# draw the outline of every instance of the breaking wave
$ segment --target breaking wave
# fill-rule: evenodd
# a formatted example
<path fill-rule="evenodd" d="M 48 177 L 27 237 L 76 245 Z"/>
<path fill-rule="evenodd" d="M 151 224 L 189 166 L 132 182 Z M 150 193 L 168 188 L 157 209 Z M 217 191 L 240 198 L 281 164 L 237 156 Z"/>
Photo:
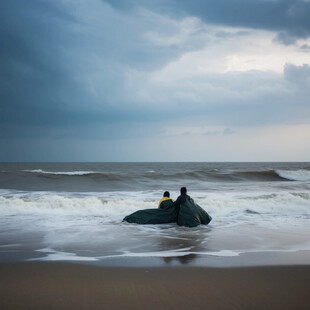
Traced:
<path fill-rule="evenodd" d="M 49 194 L 44 193 L 40 194 L 35 194 L 27 193 L 26 195 L 16 194 L 5 194 L 0 196 L 0 214 L 6 215 L 27 214 L 40 214 L 44 213 L 51 214 L 68 215 L 72 214 L 81 215 L 96 215 L 119 221 L 128 214 L 138 210 L 157 207 L 158 200 L 147 198 L 142 198 L 140 193 L 136 194 L 137 199 L 130 197 L 117 198 L 113 197 L 98 197 L 94 196 L 74 197 L 64 196 L 59 193 Z M 255 195 L 230 196 L 210 195 L 200 198 L 194 199 L 197 203 L 213 216 L 222 216 L 241 215 L 245 213 L 254 215 L 259 214 L 296 215 L 306 215 L 310 216 L 310 194 L 305 192 L 299 192 L 287 193 L 278 193 Z"/>
<path fill-rule="evenodd" d="M 182 167 L 181 165 L 173 166 L 164 165 L 145 167 L 143 165 L 133 166 L 86 165 L 79 164 L 74 167 L 63 165 L 58 166 L 50 164 L 45 167 L 35 167 L 28 169 L 13 170 L 6 169 L 0 170 L 0 188 L 34 191 L 46 191 L 85 192 L 136 191 L 174 189 L 183 184 L 192 190 L 219 190 L 221 186 L 233 188 L 241 183 L 245 186 L 263 183 L 268 186 L 273 181 L 275 186 L 290 187 L 293 191 L 297 187 L 307 189 L 309 188 L 310 174 L 309 164 L 300 165 L 299 169 L 291 167 L 282 169 L 280 168 L 268 169 L 268 165 L 261 167 L 256 164 L 257 168 L 251 165 L 240 167 L 237 165 L 224 165 L 217 168 L 209 167 L 201 165 L 190 165 Z"/>
<path fill-rule="evenodd" d="M 157 180 L 160 179 L 171 179 L 171 180 L 183 178 L 192 179 L 197 179 L 225 181 L 251 180 L 258 181 L 280 181 L 284 179 L 292 181 L 310 181 L 310 171 L 302 169 L 298 170 L 273 170 L 251 171 L 222 171 L 217 169 L 205 170 L 193 170 L 180 172 L 170 173 L 157 172 L 153 170 L 150 170 L 140 174 L 131 172 L 130 174 L 113 172 L 113 173 L 98 171 L 47 171 L 39 169 L 32 170 L 24 170 L 21 172 L 32 173 L 37 176 L 42 175 L 67 176 L 77 176 L 81 177 L 96 176 L 105 178 L 106 177 L 125 178 L 123 179 L 134 178 L 148 178 Z M 6 173 L 3 170 L 2 173 Z"/>
<path fill-rule="evenodd" d="M 76 176 L 92 175 L 97 174 L 104 174 L 104 173 L 93 171 L 77 171 L 59 172 L 46 171 L 39 169 L 36 169 L 32 170 L 22 170 L 25 172 L 39 174 L 57 175 L 61 175 Z"/>
<path fill-rule="evenodd" d="M 302 170 L 297 170 L 293 171 L 289 170 L 276 170 L 275 173 L 281 177 L 289 180 L 296 181 L 310 181 L 310 171 L 308 170 L 300 169 Z"/>

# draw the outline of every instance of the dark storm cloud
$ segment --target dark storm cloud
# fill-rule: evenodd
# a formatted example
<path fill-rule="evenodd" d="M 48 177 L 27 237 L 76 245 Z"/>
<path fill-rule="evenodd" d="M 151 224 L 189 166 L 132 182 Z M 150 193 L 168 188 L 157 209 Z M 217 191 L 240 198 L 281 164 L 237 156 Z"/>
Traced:
<path fill-rule="evenodd" d="M 157 118 L 166 119 L 156 105 L 146 106 L 137 104 L 134 93 L 128 85 L 132 79 L 134 84 L 139 82 L 131 77 L 132 70 L 145 72 L 159 68 L 188 50 L 201 46 L 203 43 L 189 35 L 187 40 L 164 46 L 155 45 L 144 36 L 143 32 L 164 32 L 168 37 L 179 33 L 179 25 L 164 19 L 157 23 L 158 15 L 145 15 L 119 14 L 109 6 L 100 1 L 80 2 L 41 0 L 5 0 L 0 2 L 0 121 L 1 130 L 0 137 L 17 137 L 58 135 L 59 128 L 63 128 L 65 133 L 75 135 L 84 135 L 79 126 L 127 121 L 153 121 Z M 74 132 L 66 129 L 75 128 Z"/>
<path fill-rule="evenodd" d="M 70 74 L 65 64 L 66 60 L 61 50 L 63 46 L 68 46 L 66 34 L 61 32 L 70 24 L 76 22 L 73 17 L 65 12 L 65 8 L 47 1 L 4 1 L 0 5 L 0 39 L 0 64 L 1 68 L 0 77 L 1 111 L 0 121 L 12 124 L 23 122 L 28 123 L 53 122 L 62 117 L 62 107 L 69 93 L 61 86 L 65 85 L 70 89 Z"/>
<path fill-rule="evenodd" d="M 71 126 L 75 127 L 84 123 L 108 121 L 116 115 L 119 120 L 130 116 L 126 108 L 119 109 L 101 99 L 94 99 L 84 90 L 83 82 L 77 80 L 76 76 L 83 71 L 88 64 L 80 64 L 89 57 L 87 48 L 82 47 L 90 44 L 89 50 L 93 49 L 107 59 L 114 55 L 113 46 L 109 49 L 97 46 L 96 39 L 88 39 L 93 33 L 82 34 L 75 28 L 82 25 L 81 21 L 71 13 L 72 9 L 58 1 L 25 1 L 5 0 L 0 3 L 0 100 L 0 114 L 1 136 L 12 137 L 35 136 L 39 134 L 44 135 L 49 130 L 58 126 L 66 128 Z M 106 71 L 114 71 L 109 74 L 109 78 L 101 87 L 107 94 L 113 86 L 113 79 L 117 78 L 119 87 L 121 82 L 117 74 L 117 70 L 106 68 Z M 103 110 L 101 104 L 106 104 Z"/>
<path fill-rule="evenodd" d="M 166 0 L 165 5 L 166 11 L 174 14 L 177 12 L 197 16 L 207 23 L 237 27 L 243 27 L 257 29 L 272 30 L 280 33 L 276 36 L 276 40 L 284 44 L 291 44 L 300 38 L 308 38 L 310 35 L 310 2 L 306 0 L 207 0 L 209 1 L 201 0 L 177 0 Z M 112 1 L 105 0 L 120 9 L 127 9 L 139 6 L 154 6 L 153 1 L 131 0 L 124 0 Z M 163 8 L 164 1 L 159 1 L 158 7 Z"/>
<path fill-rule="evenodd" d="M 177 1 L 111 1 L 109 6 L 106 1 L 2 0 L 0 4 L 0 138 L 6 140 L 33 138 L 57 139 L 63 137 L 85 139 L 125 139 L 150 135 L 164 124 L 183 121 L 186 116 L 192 121 L 208 122 L 213 125 L 229 126 L 287 122 L 294 117 L 305 118 L 309 108 L 304 104 L 309 93 L 309 67 L 287 65 L 284 76 L 267 72 L 245 72 L 191 76 L 166 82 L 154 81 L 152 74 L 179 58 L 188 51 L 196 51 L 209 44 L 206 27 L 201 21 L 191 16 L 197 16 L 207 23 L 232 26 L 275 30 L 281 32 L 277 38 L 288 45 L 290 38 L 307 37 L 309 22 L 304 16 L 309 8 L 309 2 L 279 1 Z M 217 31 L 213 34 L 218 40 L 234 37 L 251 36 L 251 30 Z M 305 44 L 302 48 L 306 52 L 309 46 Z M 228 130 L 222 134 L 233 133 Z"/>

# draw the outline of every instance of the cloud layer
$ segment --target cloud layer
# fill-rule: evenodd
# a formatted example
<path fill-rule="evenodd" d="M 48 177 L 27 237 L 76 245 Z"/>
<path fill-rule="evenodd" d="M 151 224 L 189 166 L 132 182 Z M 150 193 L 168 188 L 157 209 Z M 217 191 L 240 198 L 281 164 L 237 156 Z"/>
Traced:
<path fill-rule="evenodd" d="M 249 138 L 242 134 L 251 130 L 255 136 L 267 131 L 277 132 L 272 160 L 276 159 L 277 141 L 281 135 L 276 128 L 298 128 L 296 135 L 310 123 L 310 53 L 310 1 L 263 1 L 259 0 L 245 1 L 141 1 L 59 0 L 31 0 L 27 1 L 5 0 L 0 3 L 0 101 L 0 140 L 2 151 L 0 160 L 146 160 L 192 160 L 186 155 L 159 154 L 158 147 L 153 147 L 154 141 L 161 144 L 178 143 L 192 139 L 196 144 L 205 145 L 205 139 L 212 139 L 212 145 L 224 145 L 234 136 L 239 149 Z M 306 149 L 301 157 L 296 159 L 303 159 L 310 155 L 310 150 Z M 42 151 L 41 157 L 33 152 L 34 148 Z M 207 145 L 198 149 L 202 153 L 207 152 Z M 205 160 L 214 160 L 216 153 Z M 204 160 L 203 156 L 191 159 Z M 66 145 L 69 149 L 61 155 Z M 249 159 L 258 160 L 250 154 Z M 83 151 L 87 145 L 88 152 Z"/>

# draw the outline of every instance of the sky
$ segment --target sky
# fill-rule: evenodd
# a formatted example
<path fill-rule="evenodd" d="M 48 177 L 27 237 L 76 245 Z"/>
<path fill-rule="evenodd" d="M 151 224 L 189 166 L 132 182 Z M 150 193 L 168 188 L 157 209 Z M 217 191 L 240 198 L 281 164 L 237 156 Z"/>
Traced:
<path fill-rule="evenodd" d="M 0 0 L 0 161 L 301 161 L 310 161 L 310 0 L 87 0 Z"/>

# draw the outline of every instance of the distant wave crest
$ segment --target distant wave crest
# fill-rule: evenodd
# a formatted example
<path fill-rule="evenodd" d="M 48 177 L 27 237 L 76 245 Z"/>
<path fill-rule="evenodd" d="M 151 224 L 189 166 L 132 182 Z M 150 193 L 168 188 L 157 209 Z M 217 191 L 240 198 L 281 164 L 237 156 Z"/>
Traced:
<path fill-rule="evenodd" d="M 104 173 L 93 171 L 75 171 L 59 172 L 47 171 L 40 169 L 35 169 L 33 170 L 22 170 L 25 172 L 40 174 L 60 175 L 77 176 L 89 175 L 96 174 L 104 174 Z"/>
<path fill-rule="evenodd" d="M 223 182 L 246 181 L 262 181 L 260 182 L 269 181 L 282 181 L 286 180 L 293 181 L 310 181 L 310 171 L 305 169 L 295 170 L 272 170 L 234 171 L 227 171 L 218 169 L 206 170 L 196 169 L 198 170 L 177 171 L 168 173 L 152 170 L 141 172 L 132 171 L 119 173 L 119 172 L 87 171 L 50 171 L 39 169 L 35 169 L 31 170 L 23 170 L 19 172 L 30 174 L 34 176 L 44 176 L 47 178 L 59 178 L 59 179 L 67 177 L 82 177 L 86 178 L 89 177 L 108 180 L 114 180 L 127 182 L 129 180 L 134 180 L 136 181 L 148 179 L 154 181 L 166 180 L 175 181 L 182 179 L 197 180 Z M 6 175 L 13 172 L 1 171 L 1 173 Z"/>
<path fill-rule="evenodd" d="M 275 173 L 279 175 L 281 177 L 289 180 L 296 181 L 310 181 L 310 171 L 301 169 L 302 170 L 289 171 L 291 170 L 276 170 Z"/>

